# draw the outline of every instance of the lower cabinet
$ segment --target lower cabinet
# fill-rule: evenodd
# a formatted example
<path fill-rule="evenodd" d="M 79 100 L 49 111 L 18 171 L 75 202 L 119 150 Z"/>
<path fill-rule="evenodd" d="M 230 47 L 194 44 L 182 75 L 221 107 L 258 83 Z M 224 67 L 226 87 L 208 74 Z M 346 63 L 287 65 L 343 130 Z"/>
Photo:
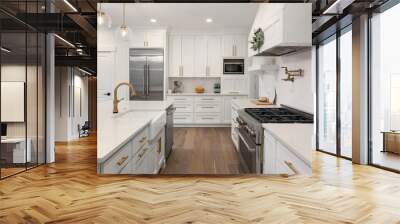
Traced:
<path fill-rule="evenodd" d="M 290 150 L 290 149 L 286 147 L 284 143 L 275 138 L 275 137 L 265 129 L 264 134 L 264 142 L 263 159 L 264 157 L 263 166 L 263 174 L 285 174 L 289 175 L 304 174 L 311 174 L 311 166 L 307 164 Z"/>
<path fill-rule="evenodd" d="M 176 110 L 174 114 L 174 124 L 187 126 L 194 125 L 192 126 L 201 125 L 226 125 L 231 124 L 231 102 L 233 99 L 244 98 L 248 97 L 245 95 L 232 95 L 210 96 L 168 96 L 168 99 L 173 101 Z"/>
<path fill-rule="evenodd" d="M 163 164 L 164 160 L 165 129 L 163 129 L 153 141 L 149 141 L 149 129 L 150 128 L 146 127 L 137 134 L 132 139 L 122 146 L 108 159 L 104 163 L 100 164 L 100 172 L 104 174 L 153 174 L 158 172 L 161 165 Z"/>

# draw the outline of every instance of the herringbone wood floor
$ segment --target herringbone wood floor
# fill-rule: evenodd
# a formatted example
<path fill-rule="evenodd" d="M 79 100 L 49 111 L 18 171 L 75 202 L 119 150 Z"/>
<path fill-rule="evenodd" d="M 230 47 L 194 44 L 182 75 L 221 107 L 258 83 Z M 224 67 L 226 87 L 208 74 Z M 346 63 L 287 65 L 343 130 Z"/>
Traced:
<path fill-rule="evenodd" d="M 374 223 L 400 223 L 400 175 L 381 170 L 373 167 L 353 165 L 348 161 L 320 153 L 314 153 L 314 174 L 310 177 L 227 177 L 160 177 L 100 176 L 96 175 L 96 141 L 93 137 L 81 141 L 57 145 L 57 163 L 40 167 L 22 174 L 0 181 L 0 223 L 173 223 Z"/>

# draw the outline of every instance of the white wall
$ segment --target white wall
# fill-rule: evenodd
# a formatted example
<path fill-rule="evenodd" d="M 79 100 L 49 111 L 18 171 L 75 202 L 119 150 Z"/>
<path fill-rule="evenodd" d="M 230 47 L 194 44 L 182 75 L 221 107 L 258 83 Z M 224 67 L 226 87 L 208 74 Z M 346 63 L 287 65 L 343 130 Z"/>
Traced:
<path fill-rule="evenodd" d="M 302 77 L 295 77 L 294 82 L 281 80 L 286 77 L 284 69 L 280 69 L 278 75 L 259 75 L 259 96 L 273 96 L 274 92 L 274 88 L 276 88 L 277 94 L 277 104 L 284 104 L 310 113 L 314 113 L 314 103 L 315 79 L 313 74 L 311 65 L 312 53 L 311 49 L 297 53 L 285 56 L 277 57 L 276 62 L 279 67 L 287 66 L 289 70 L 303 69 L 304 73 Z"/>
<path fill-rule="evenodd" d="M 68 67 L 56 67 L 55 94 L 55 141 L 67 141 L 78 138 L 78 124 L 83 125 L 84 122 L 88 120 L 88 78 L 82 74 L 79 70 Z M 78 99 L 75 96 L 80 89 L 81 98 L 81 103 L 77 102 Z M 76 105 L 81 105 L 82 112 L 80 113 Z M 75 101 L 75 107 L 74 104 L 74 99 Z"/>

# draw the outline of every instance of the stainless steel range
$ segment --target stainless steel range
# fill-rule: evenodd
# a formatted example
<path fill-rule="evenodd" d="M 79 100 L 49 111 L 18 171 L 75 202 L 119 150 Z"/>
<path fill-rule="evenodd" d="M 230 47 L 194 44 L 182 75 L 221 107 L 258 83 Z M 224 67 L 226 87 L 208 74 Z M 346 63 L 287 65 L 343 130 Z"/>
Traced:
<path fill-rule="evenodd" d="M 313 123 L 313 115 L 281 104 L 282 107 L 276 108 L 246 108 L 238 111 L 238 115 L 237 121 L 239 125 L 239 155 L 243 171 L 247 173 L 252 173 L 261 174 L 263 165 L 263 140 L 264 140 L 262 123 Z"/>

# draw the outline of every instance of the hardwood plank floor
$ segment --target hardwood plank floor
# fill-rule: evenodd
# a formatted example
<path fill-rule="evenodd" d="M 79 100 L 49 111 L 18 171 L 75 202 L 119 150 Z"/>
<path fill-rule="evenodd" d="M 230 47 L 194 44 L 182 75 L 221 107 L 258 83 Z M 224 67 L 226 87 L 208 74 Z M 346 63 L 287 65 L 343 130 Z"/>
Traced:
<path fill-rule="evenodd" d="M 117 175 L 100 176 L 96 174 L 96 139 L 92 137 L 65 144 L 57 144 L 57 163 L 43 166 L 4 180 L 0 181 L 0 223 L 211 223 L 386 223 L 400 223 L 400 175 L 368 166 L 353 165 L 350 161 L 315 152 L 313 159 L 313 174 L 309 177 L 297 176 L 288 178 L 277 176 L 254 177 L 249 176 L 235 177 L 203 177 L 199 176 L 181 177 L 162 176 L 156 177 Z"/>
<path fill-rule="evenodd" d="M 230 137 L 230 128 L 175 128 L 174 131 L 176 137 L 175 138 L 174 146 L 170 156 L 167 161 L 166 168 L 161 172 L 164 174 L 240 174 L 239 158 Z"/>

